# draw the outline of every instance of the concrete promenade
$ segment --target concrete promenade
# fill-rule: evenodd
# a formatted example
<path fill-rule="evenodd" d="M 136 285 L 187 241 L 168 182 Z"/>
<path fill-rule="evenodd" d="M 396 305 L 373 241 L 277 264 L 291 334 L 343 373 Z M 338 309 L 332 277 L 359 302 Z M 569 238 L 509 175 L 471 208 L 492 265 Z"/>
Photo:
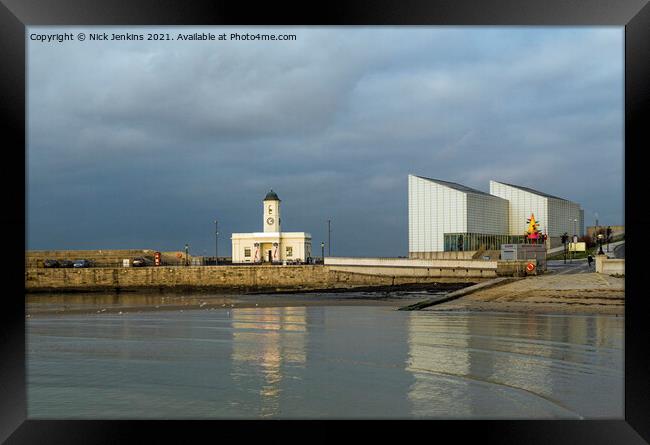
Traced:
<path fill-rule="evenodd" d="M 505 261 L 495 260 L 463 259 L 431 259 L 385 258 L 341 257 L 327 257 L 324 264 L 333 271 L 380 276 L 394 276 L 468 278 L 478 281 L 490 280 L 502 276 L 520 276 L 539 273 L 537 269 L 531 272 L 525 272 L 526 265 L 534 260 Z"/>
<path fill-rule="evenodd" d="M 479 280 L 490 279 L 499 275 L 498 261 L 487 261 L 467 259 L 423 259 L 389 258 L 338 257 L 325 257 L 325 265 L 332 270 L 351 273 L 386 276 L 453 277 L 469 277 Z"/>

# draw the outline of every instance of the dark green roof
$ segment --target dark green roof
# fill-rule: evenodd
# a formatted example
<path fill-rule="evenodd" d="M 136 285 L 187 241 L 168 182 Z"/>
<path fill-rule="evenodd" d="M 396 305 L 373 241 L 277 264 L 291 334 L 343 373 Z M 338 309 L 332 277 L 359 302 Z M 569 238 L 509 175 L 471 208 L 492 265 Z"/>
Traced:
<path fill-rule="evenodd" d="M 277 194 L 271 190 L 267 193 L 265 199 L 264 197 L 265 202 L 267 200 L 273 200 L 280 201 L 280 200 Z"/>

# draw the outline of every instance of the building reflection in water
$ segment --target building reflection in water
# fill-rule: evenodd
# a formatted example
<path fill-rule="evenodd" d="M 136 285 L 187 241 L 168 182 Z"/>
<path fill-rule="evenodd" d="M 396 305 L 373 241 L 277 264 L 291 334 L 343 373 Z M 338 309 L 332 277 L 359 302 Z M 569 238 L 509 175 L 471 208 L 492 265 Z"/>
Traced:
<path fill-rule="evenodd" d="M 406 370 L 412 373 L 414 381 L 409 390 L 408 396 L 412 404 L 412 414 L 416 417 L 446 417 L 471 416 L 472 403 L 466 403 L 466 395 L 470 394 L 468 387 L 468 381 L 454 376 L 468 376 L 470 367 L 470 357 L 468 349 L 468 337 L 461 333 L 467 331 L 467 318 L 451 317 L 428 317 L 412 311 L 409 321 L 409 333 L 408 337 L 409 353 Z"/>
<path fill-rule="evenodd" d="M 280 415 L 280 404 L 283 380 L 292 377 L 292 368 L 304 368 L 306 361 L 306 307 L 275 307 L 274 308 L 232 309 L 233 344 L 232 357 L 232 378 L 234 382 L 239 383 L 245 388 L 259 388 L 259 414 L 264 417 Z M 252 403 L 257 403 L 253 396 Z"/>
<path fill-rule="evenodd" d="M 414 380 L 409 392 L 414 416 L 423 417 L 510 418 L 516 417 L 541 418 L 612 417 L 612 412 L 623 415 L 622 318 L 603 316 L 553 316 L 522 314 L 468 314 L 414 313 L 410 316 L 409 331 L 409 357 L 406 370 L 412 373 Z"/>

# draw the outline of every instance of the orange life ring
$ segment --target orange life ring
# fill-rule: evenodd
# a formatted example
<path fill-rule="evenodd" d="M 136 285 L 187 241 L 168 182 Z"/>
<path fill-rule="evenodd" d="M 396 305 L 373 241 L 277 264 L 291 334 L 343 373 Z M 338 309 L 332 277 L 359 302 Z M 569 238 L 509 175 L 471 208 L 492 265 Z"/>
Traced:
<path fill-rule="evenodd" d="M 528 272 L 532 272 L 535 268 L 535 266 L 534 264 L 529 262 L 526 267 L 526 269 Z"/>

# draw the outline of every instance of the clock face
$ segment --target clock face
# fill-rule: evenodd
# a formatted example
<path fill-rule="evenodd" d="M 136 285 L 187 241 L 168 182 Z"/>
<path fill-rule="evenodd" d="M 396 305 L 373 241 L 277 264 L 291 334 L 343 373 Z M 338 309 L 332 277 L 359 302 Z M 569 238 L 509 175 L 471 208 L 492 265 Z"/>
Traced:
<path fill-rule="evenodd" d="M 274 219 L 272 217 L 268 217 L 266 221 L 268 225 L 272 225 L 274 223 Z"/>

